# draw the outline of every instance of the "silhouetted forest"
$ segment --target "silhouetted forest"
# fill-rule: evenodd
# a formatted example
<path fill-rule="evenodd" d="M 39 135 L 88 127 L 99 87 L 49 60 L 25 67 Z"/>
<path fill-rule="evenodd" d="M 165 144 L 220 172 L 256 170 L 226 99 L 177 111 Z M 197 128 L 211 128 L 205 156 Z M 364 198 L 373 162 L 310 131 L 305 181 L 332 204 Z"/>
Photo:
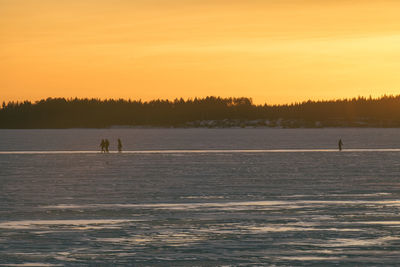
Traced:
<path fill-rule="evenodd" d="M 155 100 L 146 102 L 141 101 L 123 100 L 76 99 L 50 98 L 32 103 L 28 101 L 3 103 L 0 112 L 0 128 L 106 128 L 114 126 L 150 126 L 173 127 L 245 127 L 249 126 L 290 127 L 400 127 L 400 95 L 396 96 L 384 96 L 378 99 L 358 97 L 360 98 L 326 101 L 310 101 L 285 105 L 254 105 L 251 98 L 231 98 L 209 97 L 198 99 Z"/>

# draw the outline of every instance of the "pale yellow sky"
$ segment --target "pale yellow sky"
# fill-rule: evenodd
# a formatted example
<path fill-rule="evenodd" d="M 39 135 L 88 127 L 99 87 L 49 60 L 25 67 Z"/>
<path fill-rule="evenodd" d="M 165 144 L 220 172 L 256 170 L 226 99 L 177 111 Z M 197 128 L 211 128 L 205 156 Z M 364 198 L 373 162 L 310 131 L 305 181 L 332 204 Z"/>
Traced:
<path fill-rule="evenodd" d="M 148 99 L 161 98 L 219 96 L 243 96 L 252 97 L 256 103 L 284 103 L 315 99 L 327 99 L 400 93 L 400 1 L 390 0 L 215 0 L 0 0 L 0 101 L 19 100 L 36 100 L 49 97 L 83 97 Z"/>

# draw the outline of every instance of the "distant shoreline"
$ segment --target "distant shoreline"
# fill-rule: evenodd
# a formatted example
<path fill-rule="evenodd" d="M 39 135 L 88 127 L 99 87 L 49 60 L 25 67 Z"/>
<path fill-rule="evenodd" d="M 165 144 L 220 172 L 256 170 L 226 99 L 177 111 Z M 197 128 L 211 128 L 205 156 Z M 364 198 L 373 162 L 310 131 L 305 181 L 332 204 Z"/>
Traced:
<path fill-rule="evenodd" d="M 156 100 L 145 102 L 138 100 L 114 100 L 50 98 L 32 103 L 28 101 L 3 103 L 0 109 L 0 129 L 68 129 L 73 128 L 106 129 L 118 127 L 123 128 L 258 128 L 266 127 L 271 128 L 400 128 L 400 95 L 396 96 L 384 96 L 380 98 L 358 98 L 326 101 L 313 101 L 284 105 L 254 105 L 251 98 L 224 98 L 211 96 L 199 99 Z"/>
<path fill-rule="evenodd" d="M 387 127 L 365 126 L 346 126 L 324 127 L 280 127 L 258 126 L 234 127 L 193 127 L 181 126 L 183 127 L 175 126 L 149 126 L 114 126 L 101 128 L 91 127 L 81 127 L 59 128 L 0 128 L 0 132 L 2 130 L 121 130 L 150 129 L 194 129 L 192 130 L 199 129 L 221 130 L 228 129 L 244 130 L 249 129 L 266 129 L 277 130 L 284 129 L 288 130 L 307 129 L 400 129 L 400 127 Z"/>

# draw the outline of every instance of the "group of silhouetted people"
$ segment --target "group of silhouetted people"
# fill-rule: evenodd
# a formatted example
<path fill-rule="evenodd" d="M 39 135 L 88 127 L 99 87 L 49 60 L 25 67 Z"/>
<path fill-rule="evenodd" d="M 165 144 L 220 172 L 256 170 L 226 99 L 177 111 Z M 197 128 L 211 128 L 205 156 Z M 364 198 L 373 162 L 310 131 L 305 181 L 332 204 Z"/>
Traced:
<path fill-rule="evenodd" d="M 108 139 L 102 139 L 100 144 L 101 152 L 104 153 L 109 153 L 109 149 L 110 143 Z M 122 143 L 120 139 L 118 138 L 117 142 L 118 144 L 117 143 L 118 152 L 122 152 Z"/>
<path fill-rule="evenodd" d="M 109 151 L 109 144 L 110 144 L 108 139 L 102 139 L 100 145 L 102 154 L 103 153 L 108 153 Z"/>

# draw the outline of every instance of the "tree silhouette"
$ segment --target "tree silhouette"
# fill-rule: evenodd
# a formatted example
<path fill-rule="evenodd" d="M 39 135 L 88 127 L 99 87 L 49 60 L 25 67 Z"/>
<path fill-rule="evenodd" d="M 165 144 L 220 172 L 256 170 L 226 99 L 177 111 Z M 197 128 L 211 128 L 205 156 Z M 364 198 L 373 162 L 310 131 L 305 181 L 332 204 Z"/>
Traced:
<path fill-rule="evenodd" d="M 101 100 L 97 99 L 80 99 L 50 98 L 32 103 L 28 101 L 3 103 L 0 112 L 0 128 L 104 128 L 118 125 L 133 126 L 192 127 L 225 127 L 247 125 L 259 126 L 306 127 L 400 127 L 400 96 L 385 96 L 376 99 L 360 97 L 356 98 L 326 101 L 308 101 L 285 105 L 254 105 L 251 98 L 225 98 L 210 96 L 204 98 L 165 100 L 159 99 L 150 101 L 114 99 Z M 211 123 L 204 123 L 204 121 L 214 121 Z"/>

